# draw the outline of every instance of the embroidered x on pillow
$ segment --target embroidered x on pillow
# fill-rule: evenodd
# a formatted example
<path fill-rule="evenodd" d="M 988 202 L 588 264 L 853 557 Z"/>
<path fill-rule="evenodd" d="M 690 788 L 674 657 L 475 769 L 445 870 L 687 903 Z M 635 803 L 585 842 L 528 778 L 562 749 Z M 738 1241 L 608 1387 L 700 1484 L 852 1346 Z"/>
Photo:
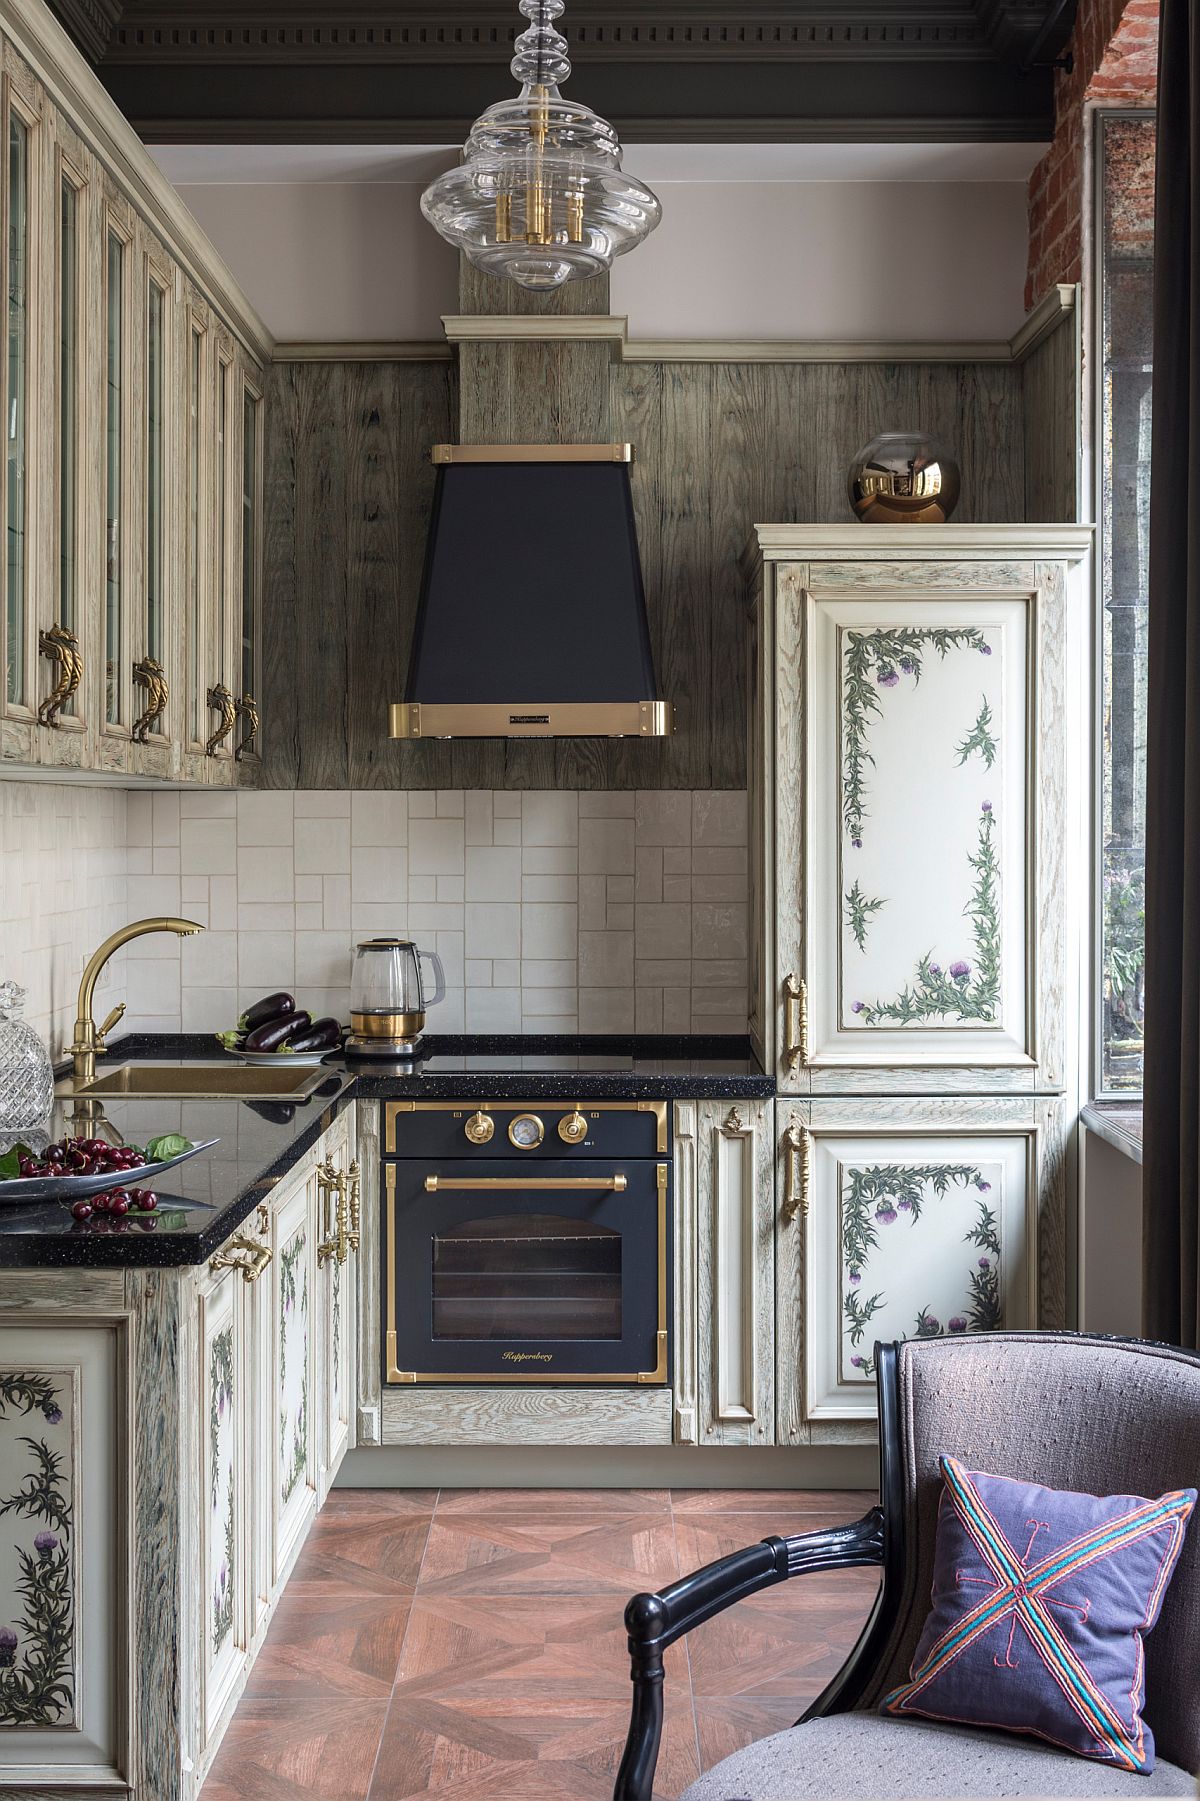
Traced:
<path fill-rule="evenodd" d="M 1152 1500 L 1134 1496 L 1093 1497 L 967 1470 L 951 1457 L 940 1460 L 945 1483 L 938 1511 L 932 1603 L 906 1683 L 884 1699 L 882 1710 L 1033 1735 L 1090 1758 L 1147 1774 L 1154 1768 L 1154 1736 L 1140 1715 L 1144 1700 L 1144 1635 L 1157 1620 L 1198 1494 L 1190 1488 Z"/>

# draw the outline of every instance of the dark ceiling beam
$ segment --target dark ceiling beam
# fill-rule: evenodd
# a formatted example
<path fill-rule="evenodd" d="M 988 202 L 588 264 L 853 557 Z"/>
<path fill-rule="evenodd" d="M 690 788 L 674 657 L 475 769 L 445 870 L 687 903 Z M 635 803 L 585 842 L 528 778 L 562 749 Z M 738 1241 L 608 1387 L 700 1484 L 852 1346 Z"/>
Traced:
<path fill-rule="evenodd" d="M 842 61 L 804 64 L 588 66 L 577 71 L 575 91 L 615 125 L 626 141 L 727 142 L 782 141 L 1042 141 L 1050 135 L 1052 96 L 1050 71 L 1021 76 L 1013 68 L 984 62 Z M 158 142 L 331 142 L 453 143 L 463 140 L 475 116 L 509 90 L 505 65 L 317 65 L 285 66 L 198 63 L 154 67 L 106 65 L 100 71 L 115 100 L 145 139 Z"/>

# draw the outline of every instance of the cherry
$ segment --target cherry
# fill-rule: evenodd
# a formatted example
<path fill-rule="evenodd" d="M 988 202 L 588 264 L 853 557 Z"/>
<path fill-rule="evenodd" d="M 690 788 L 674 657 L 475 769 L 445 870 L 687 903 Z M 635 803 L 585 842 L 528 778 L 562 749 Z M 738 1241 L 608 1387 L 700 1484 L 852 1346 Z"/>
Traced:
<path fill-rule="evenodd" d="M 158 1207 L 158 1196 L 153 1190 L 140 1190 L 139 1205 L 143 1211 L 152 1211 Z"/>
<path fill-rule="evenodd" d="M 92 1205 L 87 1200 L 81 1199 L 72 1204 L 71 1211 L 72 1215 L 76 1220 L 85 1221 L 92 1217 L 93 1211 Z"/>
<path fill-rule="evenodd" d="M 93 1204 L 96 1211 L 106 1213 L 110 1205 L 110 1195 L 106 1193 L 101 1193 L 94 1197 Z"/>
<path fill-rule="evenodd" d="M 108 1210 L 111 1215 L 120 1218 L 129 1212 L 130 1202 L 127 1193 L 122 1190 L 117 1190 L 111 1195 Z"/>

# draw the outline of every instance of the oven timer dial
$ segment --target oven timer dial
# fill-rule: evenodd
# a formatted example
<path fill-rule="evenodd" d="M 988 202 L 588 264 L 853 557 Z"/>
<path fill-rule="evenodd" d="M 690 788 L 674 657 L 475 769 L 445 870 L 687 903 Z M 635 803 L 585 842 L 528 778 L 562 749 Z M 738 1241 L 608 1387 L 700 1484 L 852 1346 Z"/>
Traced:
<path fill-rule="evenodd" d="M 481 1111 L 476 1111 L 467 1120 L 464 1129 L 466 1138 L 473 1144 L 482 1145 L 490 1142 L 494 1134 L 495 1127 L 493 1119 L 487 1114 Z"/>
<path fill-rule="evenodd" d="M 584 1115 L 577 1109 L 559 1119 L 557 1130 L 560 1140 L 569 1145 L 578 1145 L 585 1140 L 588 1128 Z"/>
<path fill-rule="evenodd" d="M 544 1128 L 542 1120 L 536 1114 L 524 1113 L 514 1117 L 508 1126 L 508 1137 L 513 1146 L 519 1149 L 534 1149 L 542 1143 L 544 1136 Z"/>

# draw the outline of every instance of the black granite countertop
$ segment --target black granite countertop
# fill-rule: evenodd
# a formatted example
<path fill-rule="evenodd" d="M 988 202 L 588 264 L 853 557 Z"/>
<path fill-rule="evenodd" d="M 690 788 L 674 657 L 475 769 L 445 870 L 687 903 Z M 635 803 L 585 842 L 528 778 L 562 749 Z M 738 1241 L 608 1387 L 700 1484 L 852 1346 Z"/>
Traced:
<path fill-rule="evenodd" d="M 109 1129 L 96 1134 L 139 1145 L 164 1132 L 180 1132 L 194 1141 L 218 1138 L 212 1150 L 168 1172 L 157 1187 L 160 1205 L 155 1216 L 127 1219 L 119 1230 L 73 1219 L 67 1205 L 0 1206 L 0 1267 L 81 1267 L 186 1266 L 206 1261 L 332 1123 L 341 1109 L 356 1100 L 412 1099 L 523 1100 L 770 1098 L 776 1090 L 744 1037 L 594 1037 L 462 1035 L 428 1037 L 420 1057 L 401 1063 L 328 1059 L 323 1081 L 309 1098 L 284 1101 L 224 1099 L 105 1099 L 100 1104 Z M 133 1061 L 212 1061 L 215 1050 L 210 1036 L 129 1035 L 111 1046 L 104 1066 Z M 58 1101 L 49 1128 L 51 1138 L 91 1129 L 72 1117 L 76 1102 Z"/>

